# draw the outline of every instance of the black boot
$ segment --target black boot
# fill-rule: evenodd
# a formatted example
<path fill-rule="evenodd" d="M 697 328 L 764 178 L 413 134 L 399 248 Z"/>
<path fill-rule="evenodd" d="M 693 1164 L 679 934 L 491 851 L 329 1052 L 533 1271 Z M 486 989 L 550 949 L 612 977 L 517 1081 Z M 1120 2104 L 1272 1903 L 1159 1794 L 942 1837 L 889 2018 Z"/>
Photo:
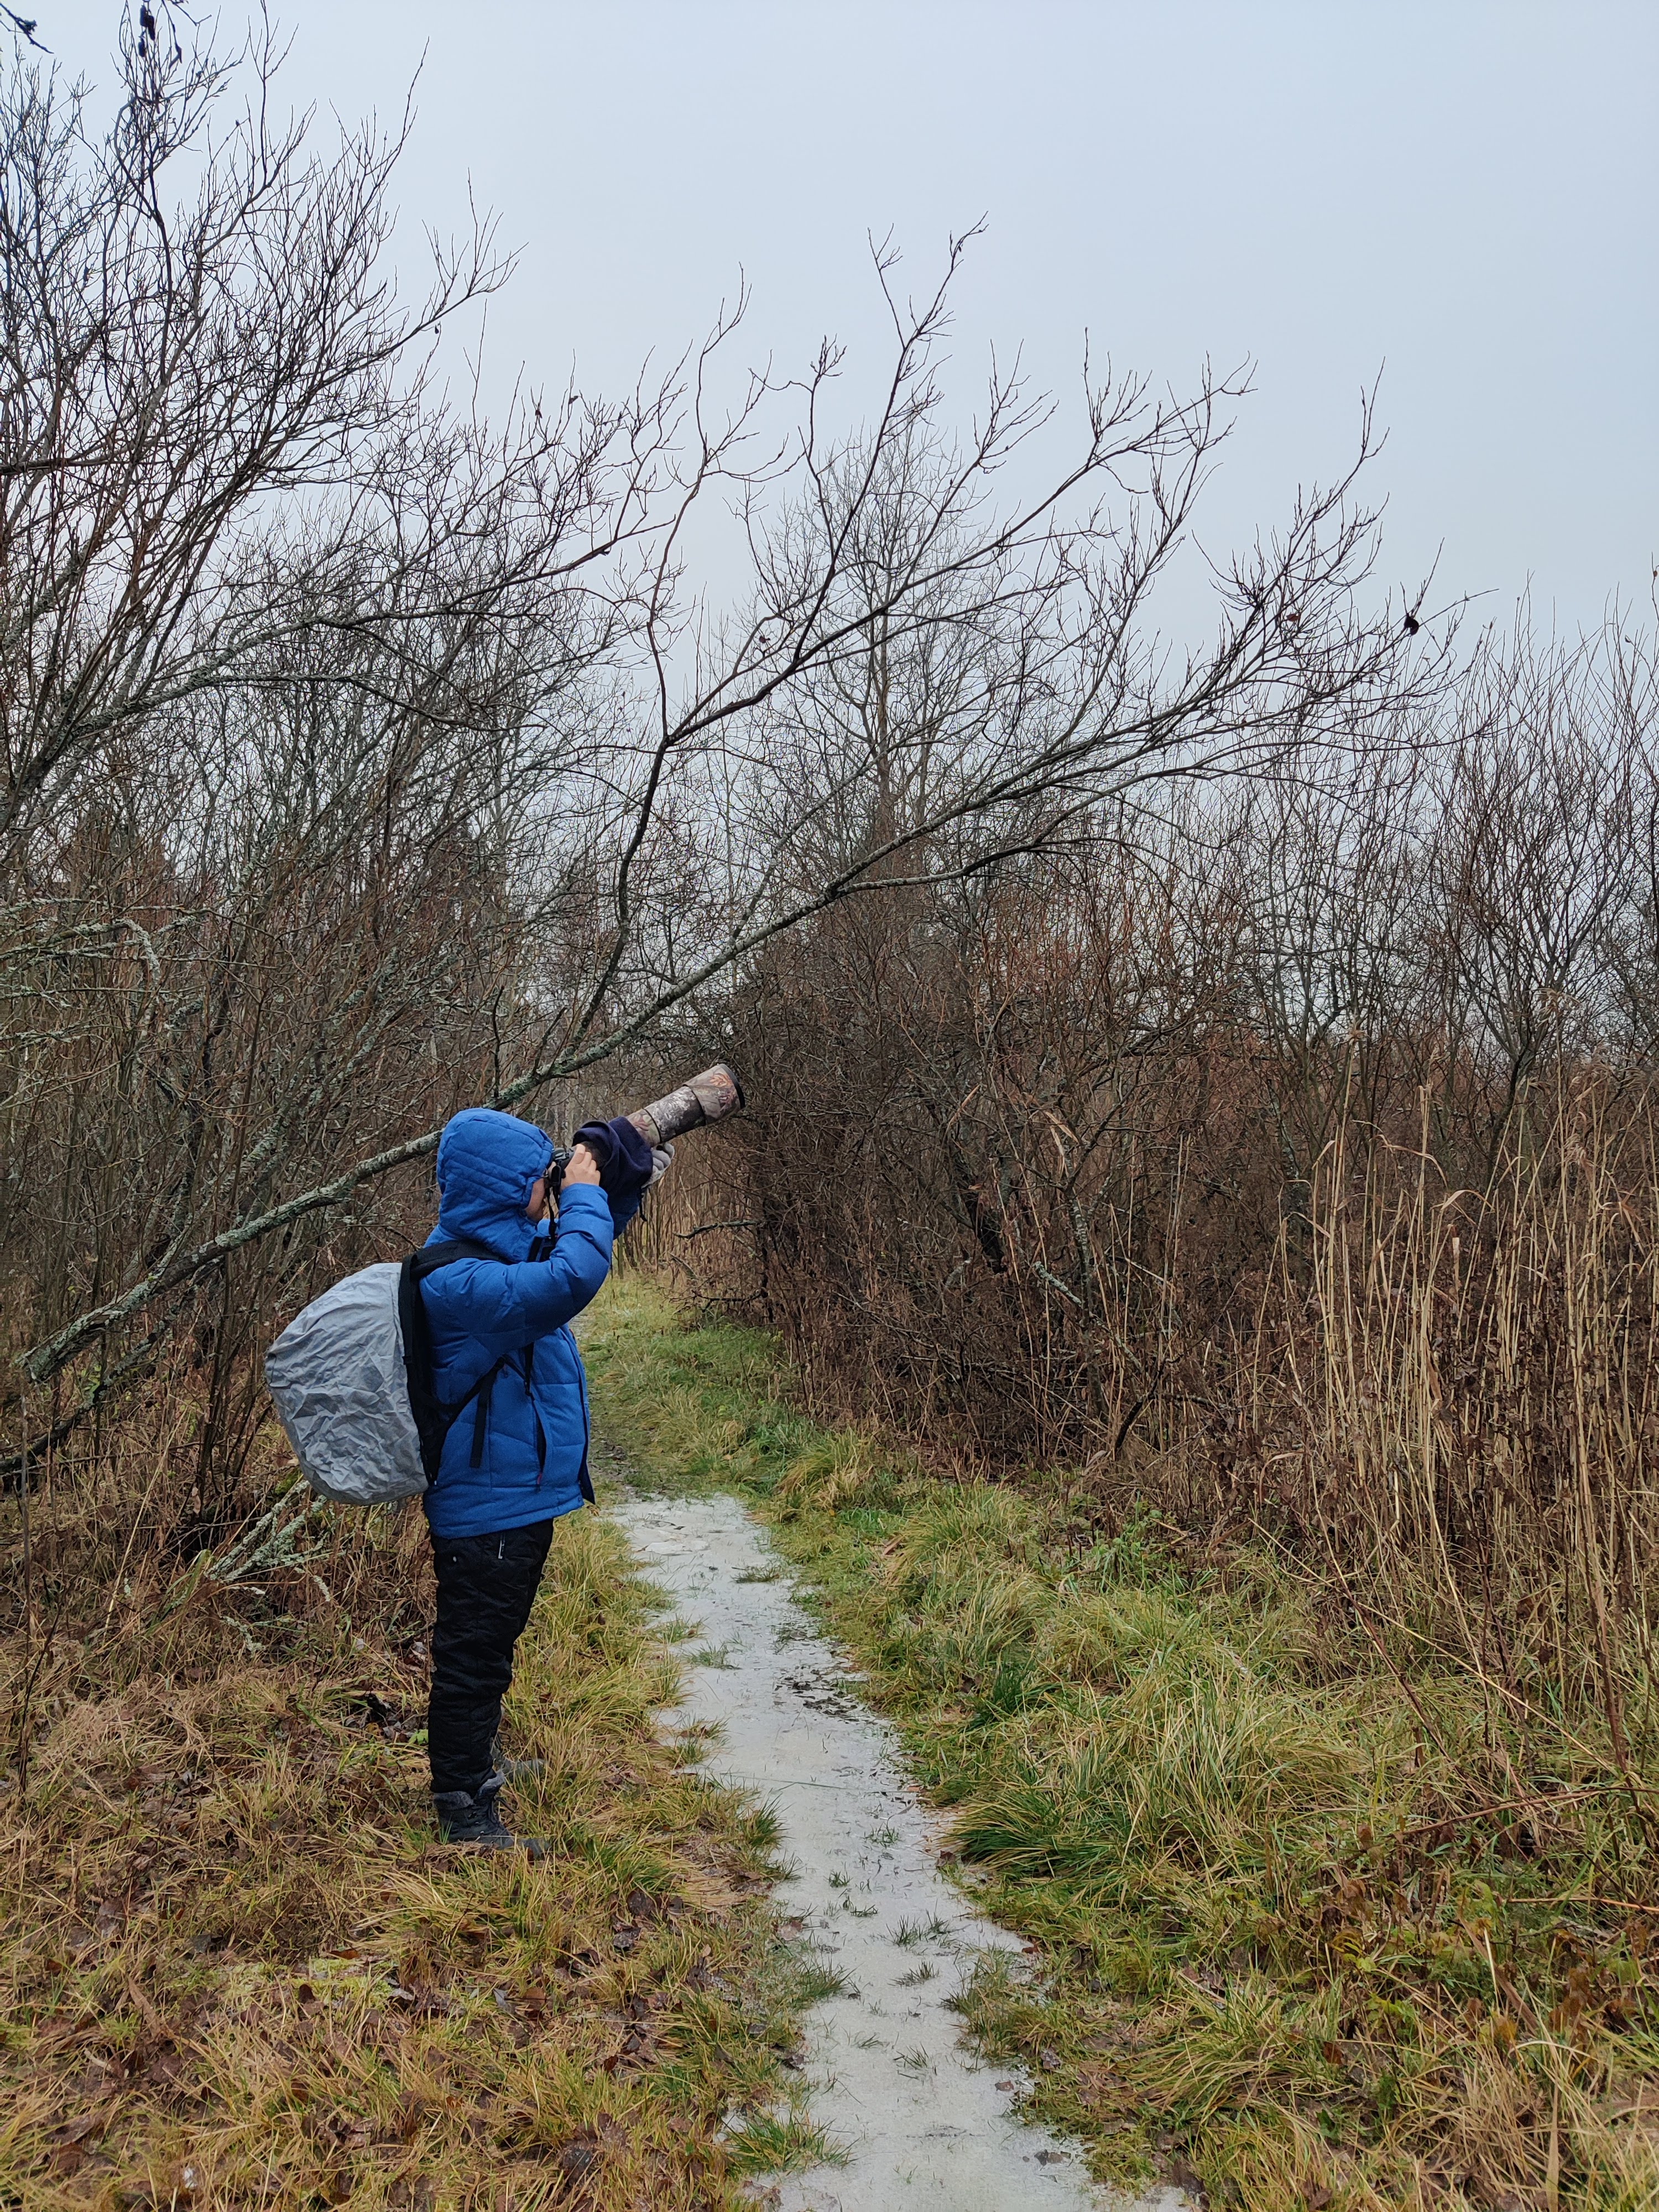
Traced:
<path fill-rule="evenodd" d="M 544 1855 L 543 1839 L 515 1837 L 502 1823 L 495 1802 L 507 1777 L 499 1772 L 492 1774 L 474 1795 L 464 1791 L 434 1793 L 434 1802 L 441 1836 L 444 1841 L 497 1850 L 524 1849 L 533 1860 Z"/>

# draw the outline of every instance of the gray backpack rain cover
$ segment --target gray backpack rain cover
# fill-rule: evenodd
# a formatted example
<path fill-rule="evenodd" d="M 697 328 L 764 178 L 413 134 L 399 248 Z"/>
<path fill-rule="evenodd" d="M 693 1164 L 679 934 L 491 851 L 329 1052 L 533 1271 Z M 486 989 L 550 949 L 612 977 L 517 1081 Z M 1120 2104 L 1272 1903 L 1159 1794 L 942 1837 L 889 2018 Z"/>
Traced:
<path fill-rule="evenodd" d="M 319 1494 L 335 1502 L 364 1505 L 404 1499 L 424 1492 L 427 1484 L 410 1393 L 399 1308 L 400 1264 L 383 1261 L 343 1279 L 305 1307 L 271 1346 L 265 1357 L 265 1376 L 274 1403 L 305 1478 Z"/>

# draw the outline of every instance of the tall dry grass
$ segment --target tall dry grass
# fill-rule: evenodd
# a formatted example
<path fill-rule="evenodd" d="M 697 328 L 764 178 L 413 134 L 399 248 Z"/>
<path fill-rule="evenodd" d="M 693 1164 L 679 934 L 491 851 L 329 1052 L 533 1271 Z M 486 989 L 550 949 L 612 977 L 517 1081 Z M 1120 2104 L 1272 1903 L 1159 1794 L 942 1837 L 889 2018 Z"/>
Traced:
<path fill-rule="evenodd" d="M 1655 1155 L 1651 1098 L 1589 1068 L 1562 1076 L 1510 1133 L 1486 1191 L 1451 1189 L 1425 1148 L 1351 1176 L 1344 1128 L 1318 1164 L 1310 1209 L 1311 1268 L 1301 1295 L 1282 1269 L 1275 1288 L 1280 1315 L 1277 1358 L 1254 1358 L 1243 1413 L 1260 1436 L 1303 1439 L 1301 1458 L 1276 1461 L 1282 1495 L 1302 1528 L 1319 1530 L 1328 1569 L 1362 1612 L 1431 1617 L 1495 1696 L 1516 1707 L 1542 1701 L 1558 1714 L 1601 1704 L 1619 1757 L 1653 1752 L 1652 1656 L 1659 1330 L 1655 1294 Z M 1257 1452 L 1258 1502 L 1268 1498 Z"/>

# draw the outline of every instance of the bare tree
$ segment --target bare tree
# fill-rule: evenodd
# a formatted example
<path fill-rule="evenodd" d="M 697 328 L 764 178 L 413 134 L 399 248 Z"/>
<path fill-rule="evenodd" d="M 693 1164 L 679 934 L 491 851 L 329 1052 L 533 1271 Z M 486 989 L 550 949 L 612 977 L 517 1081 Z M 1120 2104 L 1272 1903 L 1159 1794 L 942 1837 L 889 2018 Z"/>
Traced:
<path fill-rule="evenodd" d="M 222 1109 L 127 1051 L 123 1079 L 179 1095 L 173 1164 L 122 1255 L 60 1273 L 26 1364 L 37 1385 L 279 1235 L 436 1148 L 436 1122 L 357 1111 L 375 1056 L 438 1034 L 415 1010 L 459 968 L 440 933 L 426 965 L 362 917 L 417 878 L 477 955 L 485 913 L 499 948 L 469 970 L 468 1069 L 488 1032 L 486 1096 L 515 1106 L 647 1038 L 782 933 L 872 888 L 960 883 L 1066 837 L 1091 809 L 1325 743 L 1350 744 L 1379 701 L 1437 672 L 1361 595 L 1375 544 L 1352 477 L 1298 501 L 1284 531 L 1216 574 L 1216 634 L 1202 651 L 1170 648 L 1152 626 L 1152 596 L 1187 537 L 1238 381 L 1204 377 L 1190 398 L 1158 398 L 1133 376 L 1088 383 L 1072 455 L 1021 501 L 1000 495 L 1064 423 L 1014 375 L 994 372 L 973 429 L 954 434 L 939 374 L 951 276 L 916 302 L 900 296 L 893 253 L 876 256 L 893 320 L 893 366 L 873 420 L 836 428 L 837 349 L 827 344 L 800 383 L 751 374 L 721 404 L 738 313 L 670 375 L 617 404 L 523 398 L 495 434 L 439 388 L 426 341 L 502 276 L 486 228 L 441 264 L 431 296 L 406 311 L 379 273 L 397 141 L 349 138 L 327 159 L 270 124 L 271 55 L 252 55 L 249 112 L 221 141 L 211 129 L 236 72 L 153 46 L 125 52 L 125 106 L 106 143 L 86 150 L 80 98 L 20 68 L 9 88 L 3 294 L 17 390 L 0 422 L 0 548 L 18 612 L 7 635 L 5 846 L 17 986 L 85 960 L 173 1039 L 196 1023 L 204 1084 L 239 1069 L 234 1144 L 207 1146 Z M 280 1076 L 253 1046 L 227 1055 L 227 1018 L 260 929 L 293 930 L 281 896 L 313 877 L 337 893 L 338 986 L 294 1030 Z M 112 789 L 170 795 L 149 848 L 197 975 L 156 993 L 157 932 L 104 883 L 94 911 L 60 897 L 62 867 Z M 722 507 L 743 538 L 751 581 L 729 616 L 709 612 L 690 572 L 694 521 Z M 213 980 L 192 915 L 247 918 Z M 187 155 L 200 170 L 192 200 L 173 205 L 167 178 Z M 309 1173 L 319 1120 L 335 1137 L 325 1173 Z"/>

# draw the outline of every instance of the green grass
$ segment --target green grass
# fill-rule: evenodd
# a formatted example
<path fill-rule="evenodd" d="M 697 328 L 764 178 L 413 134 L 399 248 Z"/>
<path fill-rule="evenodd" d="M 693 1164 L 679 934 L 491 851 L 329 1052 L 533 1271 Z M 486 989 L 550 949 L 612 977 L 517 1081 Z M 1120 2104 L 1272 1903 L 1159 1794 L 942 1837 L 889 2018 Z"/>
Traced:
<path fill-rule="evenodd" d="M 766 1337 L 725 1326 L 693 1327 L 638 1277 L 616 1285 L 592 1316 L 586 1344 L 601 1423 L 651 1483 L 673 1489 L 734 1486 L 764 1518 L 901 1732 L 918 1775 L 954 1815 L 961 1880 L 1037 1947 L 1039 1977 L 988 1965 L 965 1992 L 965 2016 L 991 2055 L 1031 2069 L 1033 2112 L 1084 2137 L 1103 2178 L 1161 2172 L 1203 2182 L 1213 2203 L 1277 2212 L 1287 2207 L 1579 2208 L 1624 2212 L 1659 2203 L 1659 1895 L 1643 1826 L 1592 1728 L 1519 1729 L 1468 1675 L 1408 1651 L 1380 1656 L 1317 1584 L 1249 1553 L 1201 1569 L 1143 1511 L 1109 1532 L 1074 1521 L 1060 1476 L 1001 1485 L 942 1478 L 866 1431 L 823 1429 L 799 1411 L 787 1371 Z"/>

